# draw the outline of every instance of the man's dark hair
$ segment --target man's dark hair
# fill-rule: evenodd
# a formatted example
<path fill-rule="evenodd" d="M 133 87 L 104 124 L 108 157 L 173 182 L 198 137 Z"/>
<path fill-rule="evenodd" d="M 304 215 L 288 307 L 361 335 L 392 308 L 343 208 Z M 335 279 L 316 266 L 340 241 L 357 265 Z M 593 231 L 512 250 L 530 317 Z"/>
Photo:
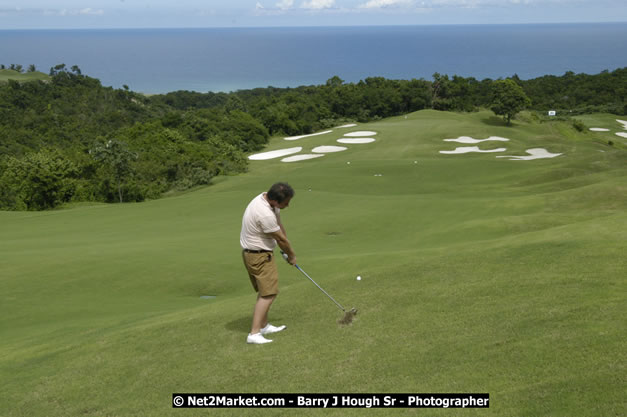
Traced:
<path fill-rule="evenodd" d="M 286 200 L 293 197 L 295 193 L 293 189 L 289 184 L 280 182 L 272 185 L 272 187 L 268 190 L 267 195 L 268 199 L 275 201 L 278 203 L 282 203 Z"/>

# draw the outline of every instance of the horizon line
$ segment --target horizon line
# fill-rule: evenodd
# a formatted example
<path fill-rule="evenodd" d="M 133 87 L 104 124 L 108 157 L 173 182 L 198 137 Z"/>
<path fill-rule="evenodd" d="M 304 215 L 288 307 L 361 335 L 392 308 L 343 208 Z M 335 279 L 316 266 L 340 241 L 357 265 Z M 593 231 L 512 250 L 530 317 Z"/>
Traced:
<path fill-rule="evenodd" d="M 627 21 L 583 21 L 579 22 L 537 22 L 515 23 L 453 23 L 399 24 L 370 24 L 326 25 L 278 26 L 191 26 L 187 27 L 181 26 L 113 27 L 87 27 L 65 28 L 52 27 L 32 28 L 14 28 L 0 29 L 0 32 L 9 31 L 65 30 L 69 31 L 74 30 L 154 30 L 158 29 L 165 30 L 188 30 L 211 29 L 279 29 L 283 28 L 287 29 L 302 28 L 338 28 L 361 27 L 407 27 L 426 26 L 430 27 L 441 26 L 533 26 L 560 25 L 585 25 L 608 24 L 627 24 Z"/>

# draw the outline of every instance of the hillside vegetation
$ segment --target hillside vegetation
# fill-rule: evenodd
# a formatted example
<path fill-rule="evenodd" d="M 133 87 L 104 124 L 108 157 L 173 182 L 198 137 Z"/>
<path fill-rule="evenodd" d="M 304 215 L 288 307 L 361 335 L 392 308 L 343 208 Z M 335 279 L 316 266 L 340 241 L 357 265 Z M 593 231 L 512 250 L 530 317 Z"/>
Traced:
<path fill-rule="evenodd" d="M 216 176 L 242 173 L 247 170 L 246 154 L 264 147 L 272 135 L 298 135 L 333 127 L 349 121 L 368 122 L 425 109 L 472 112 L 489 107 L 509 122 L 522 109 L 528 106 L 536 123 L 544 122 L 547 109 L 556 110 L 562 120 L 573 123 L 582 132 L 588 131 L 583 123 L 572 120 L 572 116 L 599 112 L 623 115 L 626 111 L 627 68 L 593 75 L 567 73 L 560 77 L 548 76 L 530 80 L 521 80 L 515 76 L 507 80 L 482 80 L 437 74 L 431 80 L 390 80 L 380 77 L 371 77 L 356 83 L 346 83 L 337 76 L 330 78 L 324 85 L 282 89 L 270 87 L 226 93 L 198 93 L 181 91 L 147 97 L 128 90 L 103 87 L 99 80 L 83 75 L 78 67 L 61 64 L 51 68 L 49 76 L 31 70 L 24 74 L 14 70 L 0 70 L 16 76 L 0 84 L 0 210 L 42 210 L 77 202 L 138 202 L 210 184 Z M 26 82 L 19 77 L 46 79 Z M 521 96 L 513 101 L 511 93 Z"/>
<path fill-rule="evenodd" d="M 306 154 L 353 131 L 375 131 L 376 141 L 303 162 L 249 161 L 247 173 L 215 178 L 212 186 L 140 204 L 92 204 L 44 212 L 1 211 L 0 268 L 0 407 L 3 416 L 164 416 L 231 415 L 392 416 L 408 414 L 455 416 L 627 416 L 624 387 L 627 250 L 627 150 L 607 143 L 621 127 L 612 113 L 581 117 L 592 126 L 608 128 L 609 132 L 581 132 L 569 121 L 551 120 L 541 123 L 525 112 L 509 127 L 489 110 L 465 113 L 425 110 L 379 120 L 288 143 L 280 136 L 271 137 L 264 151 L 298 145 Z M 335 322 L 343 313 L 296 269 L 280 261 L 280 293 L 271 312 L 271 322 L 289 326 L 267 346 L 246 345 L 255 296 L 242 263 L 238 239 L 243 211 L 250 200 L 278 180 L 290 182 L 297 194 L 281 216 L 301 267 L 344 306 L 360 310 L 353 325 L 342 327 Z M 173 392 L 218 393 L 490 393 L 490 409 L 413 410 L 409 409 L 218 409 L 172 409 Z M 463 136 L 508 138 L 508 142 L 481 142 L 481 150 L 507 147 L 500 153 L 441 154 L 464 145 L 443 140 Z M 496 157 L 523 154 L 537 147 L 561 156 L 527 161 Z M 140 137 L 148 122 L 129 127 L 128 137 Z"/>

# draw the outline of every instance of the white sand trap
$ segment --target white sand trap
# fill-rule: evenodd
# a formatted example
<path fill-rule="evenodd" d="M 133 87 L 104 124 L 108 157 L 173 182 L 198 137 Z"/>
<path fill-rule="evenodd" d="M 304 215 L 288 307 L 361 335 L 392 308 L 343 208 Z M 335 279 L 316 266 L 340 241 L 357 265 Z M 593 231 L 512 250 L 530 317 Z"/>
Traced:
<path fill-rule="evenodd" d="M 352 132 L 344 134 L 344 136 L 349 137 L 371 136 L 373 136 L 377 134 L 377 132 L 371 131 L 355 131 L 357 132 Z"/>
<path fill-rule="evenodd" d="M 247 158 L 253 160 L 266 160 L 284 156 L 300 152 L 302 149 L 302 147 L 296 147 L 292 148 L 289 148 L 261 153 L 252 155 Z"/>
<path fill-rule="evenodd" d="M 289 141 L 301 139 L 307 137 L 317 136 L 320 135 L 327 134 L 332 132 L 332 130 L 328 130 L 328 131 L 321 132 L 312 134 L 296 136 L 289 137 L 285 137 L 284 140 L 288 140 Z"/>
<path fill-rule="evenodd" d="M 458 147 L 453 151 L 439 151 L 440 153 L 447 154 L 460 154 L 472 152 L 488 153 L 493 152 L 501 152 L 506 151 L 506 148 L 498 148 L 490 150 L 482 150 L 477 147 L 478 146 L 475 146 L 471 147 Z"/>
<path fill-rule="evenodd" d="M 610 129 L 602 128 L 591 128 L 588 130 L 598 132 L 608 132 L 609 130 Z"/>
<path fill-rule="evenodd" d="M 317 153 L 326 153 L 339 152 L 347 150 L 349 148 L 338 146 L 319 146 L 313 149 L 312 148 L 312 152 Z"/>
<path fill-rule="evenodd" d="M 280 161 L 284 162 L 293 162 L 316 158 L 324 156 L 324 154 L 303 154 L 301 155 L 297 155 L 285 158 L 284 158 Z"/>
<path fill-rule="evenodd" d="M 616 119 L 616 121 L 621 124 L 622 124 L 624 129 L 627 129 L 627 121 Z"/>
<path fill-rule="evenodd" d="M 360 144 L 371 143 L 375 141 L 375 139 L 373 138 L 341 138 L 343 139 L 338 139 L 337 142 L 347 144 Z"/>
<path fill-rule="evenodd" d="M 345 128 L 354 127 L 358 125 L 353 123 L 352 124 L 348 124 L 336 127 L 339 128 Z"/>
<path fill-rule="evenodd" d="M 528 160 L 548 158 L 553 158 L 562 155 L 562 153 L 552 154 L 554 153 L 549 153 L 546 149 L 542 148 L 535 148 L 531 149 L 527 149 L 526 152 L 531 156 L 497 156 L 497 158 L 510 158 L 510 160 Z"/>
<path fill-rule="evenodd" d="M 625 138 L 627 138 L 627 133 L 621 132 L 616 132 L 618 133 L 614 133 L 618 136 Z"/>
<path fill-rule="evenodd" d="M 444 139 L 444 141 L 453 142 L 464 143 L 473 144 L 482 142 L 487 141 L 509 141 L 509 139 L 495 136 L 490 136 L 489 138 L 485 139 L 475 139 L 471 137 L 465 136 L 460 136 L 459 138 L 455 139 Z"/>

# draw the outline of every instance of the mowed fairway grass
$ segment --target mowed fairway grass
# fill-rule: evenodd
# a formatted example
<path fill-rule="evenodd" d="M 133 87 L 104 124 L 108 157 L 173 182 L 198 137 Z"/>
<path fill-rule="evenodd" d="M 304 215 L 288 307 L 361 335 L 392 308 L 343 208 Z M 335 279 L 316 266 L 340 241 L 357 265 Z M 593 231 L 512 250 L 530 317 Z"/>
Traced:
<path fill-rule="evenodd" d="M 490 393 L 490 409 L 373 409 L 369 415 L 500 416 L 627 416 L 626 398 L 627 150 L 617 136 L 612 147 L 600 133 L 579 133 L 567 123 L 515 121 L 509 128 L 489 112 L 463 114 L 423 111 L 290 142 L 273 138 L 266 151 L 302 145 L 304 154 L 319 145 L 341 145 L 334 141 L 350 131 L 374 130 L 376 143 L 347 146 L 348 150 L 301 162 L 253 161 L 245 175 L 216 179 L 214 185 L 176 196 L 138 204 L 89 205 L 44 212 L 0 212 L 0 413 L 4 416 L 101 416 L 364 415 L 363 409 L 172 409 L 172 393 Z M 341 327 L 336 322 L 343 313 L 294 267 L 279 262 L 281 292 L 271 311 L 271 322 L 289 326 L 270 345 L 246 345 L 255 296 L 241 261 L 239 234 L 243 211 L 252 198 L 278 180 L 290 182 L 297 194 L 281 216 L 302 268 L 345 307 L 360 309 L 352 326 Z M 461 136 L 510 138 L 510 142 L 482 142 L 480 149 L 507 148 L 507 152 L 442 155 L 439 151 L 467 145 L 442 140 Z M 514 162 L 496 155 L 524 155 L 529 148 L 543 148 L 562 157 Z M 594 123 L 615 123 L 611 115 L 597 115 Z"/>
<path fill-rule="evenodd" d="M 13 70 L 5 69 L 0 69 L 0 83 L 6 82 L 9 80 L 22 81 L 20 82 L 29 81 L 38 81 L 36 80 L 49 81 L 51 77 L 46 74 L 39 71 L 21 73 Z"/>

